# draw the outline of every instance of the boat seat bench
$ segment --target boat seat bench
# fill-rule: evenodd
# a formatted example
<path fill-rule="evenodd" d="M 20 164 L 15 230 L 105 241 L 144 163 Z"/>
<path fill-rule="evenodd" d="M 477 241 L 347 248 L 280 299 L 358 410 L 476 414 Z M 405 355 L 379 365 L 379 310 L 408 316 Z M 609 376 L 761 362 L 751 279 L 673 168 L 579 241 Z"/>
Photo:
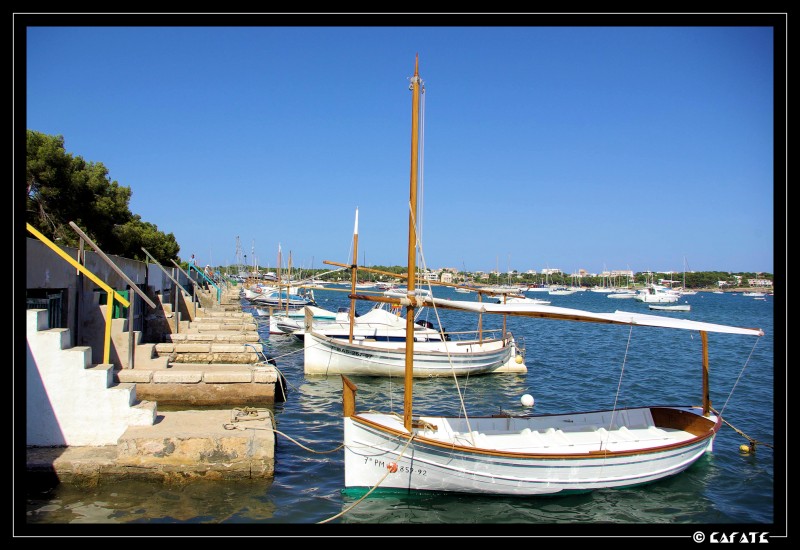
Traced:
<path fill-rule="evenodd" d="M 437 427 L 437 431 L 425 430 L 419 433 L 424 437 L 470 447 L 477 446 L 513 452 L 540 452 L 569 454 L 599 449 L 606 446 L 611 450 L 633 450 L 645 443 L 650 444 L 661 441 L 665 444 L 691 438 L 691 434 L 678 430 L 667 430 L 655 427 L 649 409 L 623 410 L 614 417 L 624 425 L 618 426 L 614 425 L 611 431 L 602 426 L 577 422 L 567 425 L 560 429 L 550 428 L 538 430 L 525 427 L 515 433 L 511 432 L 507 429 L 500 429 L 466 432 L 454 431 L 448 421 L 440 417 L 425 417 L 424 422 Z M 493 426 L 500 428 L 502 422 L 512 429 L 516 425 L 531 424 L 530 419 L 497 418 L 492 420 Z M 604 417 L 591 420 L 611 420 Z"/>

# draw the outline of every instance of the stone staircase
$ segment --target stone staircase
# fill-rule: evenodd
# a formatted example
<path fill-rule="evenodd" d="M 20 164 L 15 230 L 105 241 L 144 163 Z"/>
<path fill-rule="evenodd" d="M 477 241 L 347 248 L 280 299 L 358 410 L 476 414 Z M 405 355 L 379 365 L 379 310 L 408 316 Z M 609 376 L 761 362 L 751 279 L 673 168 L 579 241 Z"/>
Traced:
<path fill-rule="evenodd" d="M 165 342 L 154 345 L 154 354 L 158 357 L 169 357 L 170 363 L 204 363 L 253 364 L 264 360 L 264 351 L 257 329 L 257 325 L 251 313 L 218 311 L 207 311 L 187 324 L 184 332 L 164 334 Z"/>
<path fill-rule="evenodd" d="M 92 445 L 114 445 L 122 434 L 131 426 L 154 425 L 157 414 L 156 402 L 137 400 L 136 384 L 115 381 L 113 364 L 91 364 L 92 350 L 89 346 L 70 346 L 71 338 L 69 329 L 49 327 L 47 310 L 27 309 L 26 326 L 28 354 L 26 405 L 27 420 L 27 444 L 35 446 Z"/>
<path fill-rule="evenodd" d="M 27 481 L 49 487 L 63 482 L 91 488 L 114 479 L 136 479 L 160 481 L 172 485 L 200 479 L 213 481 L 226 480 L 268 479 L 274 476 L 274 420 L 269 410 L 259 410 L 256 417 L 247 415 L 246 420 L 259 420 L 257 429 L 231 429 L 235 421 L 232 411 L 215 409 L 173 411 L 157 413 L 156 401 L 137 400 L 137 383 L 115 381 L 113 364 L 93 364 L 91 346 L 71 346 L 70 329 L 48 327 L 48 310 L 27 309 L 26 452 Z M 217 378 L 244 396 L 261 381 L 262 388 L 268 384 L 270 375 L 275 386 L 275 371 L 248 373 L 248 384 L 230 384 L 241 381 L 241 364 L 225 379 L 226 365 Z M 166 362 L 154 358 L 149 364 L 167 372 Z M 138 367 L 123 370 L 128 373 L 154 372 Z M 149 345 L 139 343 L 139 355 Z"/>
<path fill-rule="evenodd" d="M 236 311 L 226 307 L 206 307 L 198 306 L 191 319 L 177 323 L 178 329 L 174 330 L 175 322 L 170 324 L 173 330 L 161 334 L 161 341 L 145 348 L 141 343 L 137 349 L 149 360 L 161 360 L 166 359 L 168 363 L 193 364 L 256 364 L 266 360 L 265 352 L 258 333 L 258 326 L 251 313 L 242 312 L 240 305 Z M 168 319 L 173 315 L 171 304 L 161 301 L 160 307 Z M 200 302 L 208 303 L 201 295 Z M 211 291 L 200 291 L 210 295 Z M 238 300 L 238 290 L 236 296 Z"/>
<path fill-rule="evenodd" d="M 172 405 L 205 406 L 228 404 L 238 405 L 285 399 L 285 381 L 276 368 L 276 363 L 267 356 L 258 331 L 258 326 L 252 314 L 241 311 L 238 290 L 229 291 L 218 304 L 215 290 L 198 292 L 199 303 L 180 308 L 188 319 L 175 321 L 172 305 L 158 297 L 159 307 L 150 323 L 160 328 L 156 343 L 143 343 L 137 338 L 134 368 L 122 368 L 114 371 L 116 381 L 138 383 L 140 394 L 161 403 Z"/>

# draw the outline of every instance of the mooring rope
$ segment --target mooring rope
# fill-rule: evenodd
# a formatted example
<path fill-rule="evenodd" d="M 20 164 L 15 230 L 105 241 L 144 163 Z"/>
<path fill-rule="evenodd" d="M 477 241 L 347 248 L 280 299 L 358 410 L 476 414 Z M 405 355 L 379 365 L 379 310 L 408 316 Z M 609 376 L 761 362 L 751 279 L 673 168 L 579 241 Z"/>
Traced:
<path fill-rule="evenodd" d="M 364 500 L 368 496 L 379 487 L 388 476 L 390 474 L 397 472 L 397 462 L 390 462 L 387 466 L 387 471 L 376 484 L 350 506 L 338 513 L 324 520 L 317 522 L 319 524 L 326 523 L 342 516 L 347 513 Z M 412 433 L 402 450 L 398 456 L 398 460 L 402 458 L 410 443 L 414 439 L 415 435 Z"/>
<path fill-rule="evenodd" d="M 293 353 L 297 353 L 299 351 L 303 351 L 302 347 L 300 350 L 296 350 L 282 355 L 274 356 L 267 356 L 266 353 L 261 352 L 266 359 L 260 362 L 262 364 L 271 364 L 279 374 L 284 383 L 296 391 L 300 391 L 298 387 L 292 385 L 277 366 L 277 360 Z M 279 384 L 285 402 L 286 400 L 286 395 L 283 389 L 283 384 Z M 258 340 L 262 345 L 262 349 L 266 349 L 267 343 L 262 340 Z M 251 346 L 253 344 L 246 344 Z"/>
<path fill-rule="evenodd" d="M 747 439 L 750 445 L 748 451 L 755 452 L 757 445 L 762 445 L 766 446 L 770 448 L 774 448 L 773 444 L 762 442 L 755 439 L 749 436 L 739 429 L 730 424 L 726 419 L 722 418 L 722 421 L 731 428 L 746 439 Z M 716 410 L 712 408 L 711 409 L 714 413 L 721 418 L 721 413 Z"/>
<path fill-rule="evenodd" d="M 322 451 L 318 451 L 310 448 L 296 440 L 290 436 L 274 428 L 274 420 L 271 428 L 257 428 L 242 426 L 238 426 L 237 423 L 248 421 L 264 421 L 268 419 L 272 419 L 272 415 L 262 415 L 263 412 L 269 412 L 268 409 L 251 407 L 237 407 L 232 410 L 232 418 L 230 422 L 223 425 L 224 429 L 229 430 L 267 430 L 286 438 L 305 450 L 315 454 L 328 454 L 339 450 L 345 446 L 342 444 L 333 449 Z"/>

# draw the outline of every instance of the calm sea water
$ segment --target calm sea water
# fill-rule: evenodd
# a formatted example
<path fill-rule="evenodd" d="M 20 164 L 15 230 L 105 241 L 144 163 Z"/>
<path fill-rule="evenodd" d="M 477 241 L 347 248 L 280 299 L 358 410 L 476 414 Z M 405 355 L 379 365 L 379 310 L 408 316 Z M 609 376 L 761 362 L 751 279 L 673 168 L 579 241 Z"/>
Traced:
<path fill-rule="evenodd" d="M 505 524 L 491 529 L 492 536 L 583 535 L 623 536 L 649 526 L 644 534 L 658 536 L 681 526 L 680 537 L 714 524 L 722 529 L 779 532 L 784 524 L 785 475 L 783 469 L 785 358 L 775 355 L 775 297 L 759 300 L 739 295 L 701 293 L 680 299 L 692 306 L 691 312 L 659 314 L 766 330 L 763 338 L 710 333 L 710 373 L 712 405 L 728 420 L 715 441 L 714 452 L 674 478 L 632 489 L 600 491 L 575 496 L 522 498 L 435 494 L 372 494 L 366 498 L 343 491 L 343 466 L 340 377 L 310 377 L 304 376 L 302 343 L 292 337 L 268 335 L 267 318 L 260 318 L 260 334 L 289 384 L 288 400 L 273 407 L 278 431 L 274 480 L 264 482 L 198 482 L 176 487 L 146 482 L 108 482 L 91 489 L 62 485 L 27 492 L 26 531 L 48 533 L 67 527 L 102 528 L 102 534 L 145 534 L 165 528 L 165 534 L 206 534 L 198 525 L 217 524 L 232 527 L 230 534 L 271 536 L 440 534 L 474 536 L 490 533 L 469 527 L 480 524 Z M 698 404 L 701 399 L 701 353 L 699 335 L 692 332 L 528 319 L 508 319 L 508 328 L 525 343 L 528 372 L 524 375 L 503 374 L 459 379 L 468 414 L 479 415 L 500 413 L 528 414 L 519 399 L 525 393 L 535 396 L 534 413 L 564 412 L 617 406 Z M 459 401 L 453 380 L 415 380 L 414 411 L 427 414 L 458 414 Z M 402 379 L 357 378 L 357 408 L 403 411 Z M 632 300 L 613 300 L 600 293 L 582 292 L 567 296 L 546 296 L 553 304 L 595 311 L 623 310 L 650 313 L 646 305 Z M 475 316 L 440 309 L 441 325 L 451 331 L 476 329 Z M 317 304 L 332 310 L 347 303 L 346 293 L 316 290 Z M 475 300 L 447 289 L 435 289 L 436 296 Z M 749 437 L 757 442 L 755 453 L 744 454 L 739 450 Z M 484 329 L 502 326 L 500 317 L 484 316 Z M 401 531 L 393 524 L 421 524 Z M 435 321 L 435 311 L 426 310 L 429 320 Z M 370 306 L 359 303 L 359 312 Z"/>

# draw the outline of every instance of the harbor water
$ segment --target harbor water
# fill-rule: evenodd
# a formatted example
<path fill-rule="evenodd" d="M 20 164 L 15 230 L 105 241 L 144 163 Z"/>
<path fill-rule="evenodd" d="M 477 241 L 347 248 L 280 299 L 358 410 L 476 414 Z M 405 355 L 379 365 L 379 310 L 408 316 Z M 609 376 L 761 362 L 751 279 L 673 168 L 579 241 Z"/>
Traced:
<path fill-rule="evenodd" d="M 572 496 L 512 497 L 436 494 L 358 493 L 343 491 L 342 378 L 304 375 L 302 342 L 291 335 L 269 335 L 267 317 L 258 317 L 261 337 L 288 383 L 287 401 L 271 405 L 277 428 L 274 478 L 268 481 L 196 482 L 171 487 L 158 483 L 109 480 L 91 488 L 66 485 L 26 488 L 25 523 L 28 532 L 139 535 L 153 532 L 200 535 L 199 523 L 226 526 L 229 534 L 269 536 L 448 534 L 458 536 L 480 535 L 469 525 L 504 524 L 493 536 L 595 535 L 616 536 L 647 534 L 688 536 L 708 525 L 722 526 L 721 530 L 775 531 L 784 521 L 784 405 L 786 366 L 782 347 L 776 357 L 776 312 L 783 310 L 772 295 L 760 300 L 740 295 L 704 292 L 680 298 L 691 306 L 690 312 L 650 312 L 646 304 L 632 300 L 611 300 L 603 293 L 586 291 L 564 296 L 531 293 L 556 305 L 594 311 L 634 311 L 765 330 L 763 338 L 709 333 L 710 395 L 713 407 L 727 420 L 716 438 L 713 451 L 678 476 L 635 488 L 597 491 Z M 493 374 L 457 380 L 449 379 L 415 379 L 414 413 L 459 415 L 461 398 L 469 415 L 552 413 L 643 405 L 695 405 L 701 402 L 702 354 L 698 332 L 509 317 L 507 327 L 524 346 L 527 374 Z M 358 410 L 403 411 L 403 379 L 355 377 Z M 426 308 L 421 316 L 449 331 L 477 329 L 476 314 Z M 332 310 L 349 304 L 347 293 L 315 288 L 318 306 Z M 434 287 L 436 297 L 475 300 L 475 295 L 459 294 L 450 289 Z M 502 317 L 484 315 L 483 328 L 502 327 Z M 522 395 L 534 396 L 533 408 L 522 406 Z M 371 304 L 359 301 L 357 311 L 363 313 Z M 400 524 L 420 524 L 412 531 Z M 243 310 L 254 312 L 243 299 Z"/>

